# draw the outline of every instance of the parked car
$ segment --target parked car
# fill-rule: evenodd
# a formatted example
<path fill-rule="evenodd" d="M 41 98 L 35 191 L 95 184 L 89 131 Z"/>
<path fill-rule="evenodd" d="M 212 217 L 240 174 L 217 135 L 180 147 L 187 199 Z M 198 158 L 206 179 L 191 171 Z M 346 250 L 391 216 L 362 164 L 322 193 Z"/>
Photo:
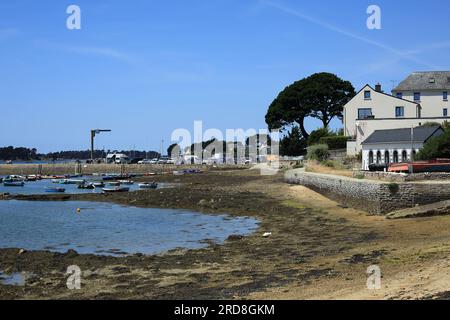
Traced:
<path fill-rule="evenodd" d="M 129 163 L 130 164 L 138 164 L 139 162 L 143 160 L 143 158 L 134 158 L 130 160 Z"/>
<path fill-rule="evenodd" d="M 167 164 L 167 162 L 169 159 L 170 158 L 166 156 L 162 156 L 158 161 L 157 163 L 160 164 Z"/>
<path fill-rule="evenodd" d="M 373 172 L 381 172 L 386 170 L 388 166 L 385 164 L 379 164 L 373 163 L 375 164 L 370 164 L 369 166 L 369 170 Z"/>

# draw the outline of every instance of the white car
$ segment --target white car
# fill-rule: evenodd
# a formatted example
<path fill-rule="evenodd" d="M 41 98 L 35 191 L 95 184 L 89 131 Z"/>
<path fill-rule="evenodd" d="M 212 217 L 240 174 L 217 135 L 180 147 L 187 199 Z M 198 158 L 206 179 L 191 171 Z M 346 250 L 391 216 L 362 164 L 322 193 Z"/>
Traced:
<path fill-rule="evenodd" d="M 176 164 L 176 160 L 172 158 L 171 158 L 167 160 L 166 163 L 167 164 Z"/>

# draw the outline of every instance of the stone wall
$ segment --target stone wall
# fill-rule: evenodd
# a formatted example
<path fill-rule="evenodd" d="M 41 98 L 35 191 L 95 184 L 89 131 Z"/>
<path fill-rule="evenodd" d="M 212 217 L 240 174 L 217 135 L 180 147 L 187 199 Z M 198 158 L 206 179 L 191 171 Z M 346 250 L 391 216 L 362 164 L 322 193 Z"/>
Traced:
<path fill-rule="evenodd" d="M 303 185 L 328 197 L 344 205 L 363 210 L 371 214 L 382 215 L 397 210 L 412 207 L 418 204 L 427 204 L 450 199 L 450 182 L 404 182 L 400 183 L 376 181 L 371 180 L 350 178 L 339 176 L 305 172 L 302 169 L 286 171 L 285 180 L 289 183 Z"/>
<path fill-rule="evenodd" d="M 367 179 L 384 181 L 393 182 L 398 182 L 421 181 L 443 181 L 447 180 L 450 184 L 450 173 L 415 173 L 411 174 L 405 173 L 381 172 L 359 171 L 354 171 L 353 174 L 354 177 L 363 177 Z"/>

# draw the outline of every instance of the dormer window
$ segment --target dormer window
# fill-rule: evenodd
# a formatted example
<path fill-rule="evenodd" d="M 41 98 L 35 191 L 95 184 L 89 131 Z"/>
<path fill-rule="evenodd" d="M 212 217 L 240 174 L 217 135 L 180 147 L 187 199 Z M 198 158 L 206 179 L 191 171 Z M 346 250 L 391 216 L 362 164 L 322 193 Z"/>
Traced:
<path fill-rule="evenodd" d="M 371 91 L 367 90 L 368 91 L 364 91 L 364 99 L 366 100 L 370 100 L 371 98 Z"/>
<path fill-rule="evenodd" d="M 414 95 L 414 101 L 420 101 L 421 99 L 421 93 L 419 92 L 415 92 Z"/>
<path fill-rule="evenodd" d="M 396 95 L 397 98 L 402 99 L 403 99 L 403 93 L 402 92 L 398 92 Z"/>

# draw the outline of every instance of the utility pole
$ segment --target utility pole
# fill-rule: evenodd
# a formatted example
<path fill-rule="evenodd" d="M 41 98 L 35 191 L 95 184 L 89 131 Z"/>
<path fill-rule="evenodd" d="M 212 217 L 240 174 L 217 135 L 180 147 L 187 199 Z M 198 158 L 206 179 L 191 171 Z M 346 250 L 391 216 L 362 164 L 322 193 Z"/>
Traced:
<path fill-rule="evenodd" d="M 413 159 L 414 141 L 414 125 L 412 125 L 411 128 L 411 145 L 410 162 L 410 173 L 414 173 L 413 164 L 414 159 Z"/>
<path fill-rule="evenodd" d="M 96 135 L 102 132 L 111 132 L 111 130 L 109 129 L 94 129 L 90 131 L 91 135 L 91 159 L 92 163 L 94 159 L 94 139 Z"/>

